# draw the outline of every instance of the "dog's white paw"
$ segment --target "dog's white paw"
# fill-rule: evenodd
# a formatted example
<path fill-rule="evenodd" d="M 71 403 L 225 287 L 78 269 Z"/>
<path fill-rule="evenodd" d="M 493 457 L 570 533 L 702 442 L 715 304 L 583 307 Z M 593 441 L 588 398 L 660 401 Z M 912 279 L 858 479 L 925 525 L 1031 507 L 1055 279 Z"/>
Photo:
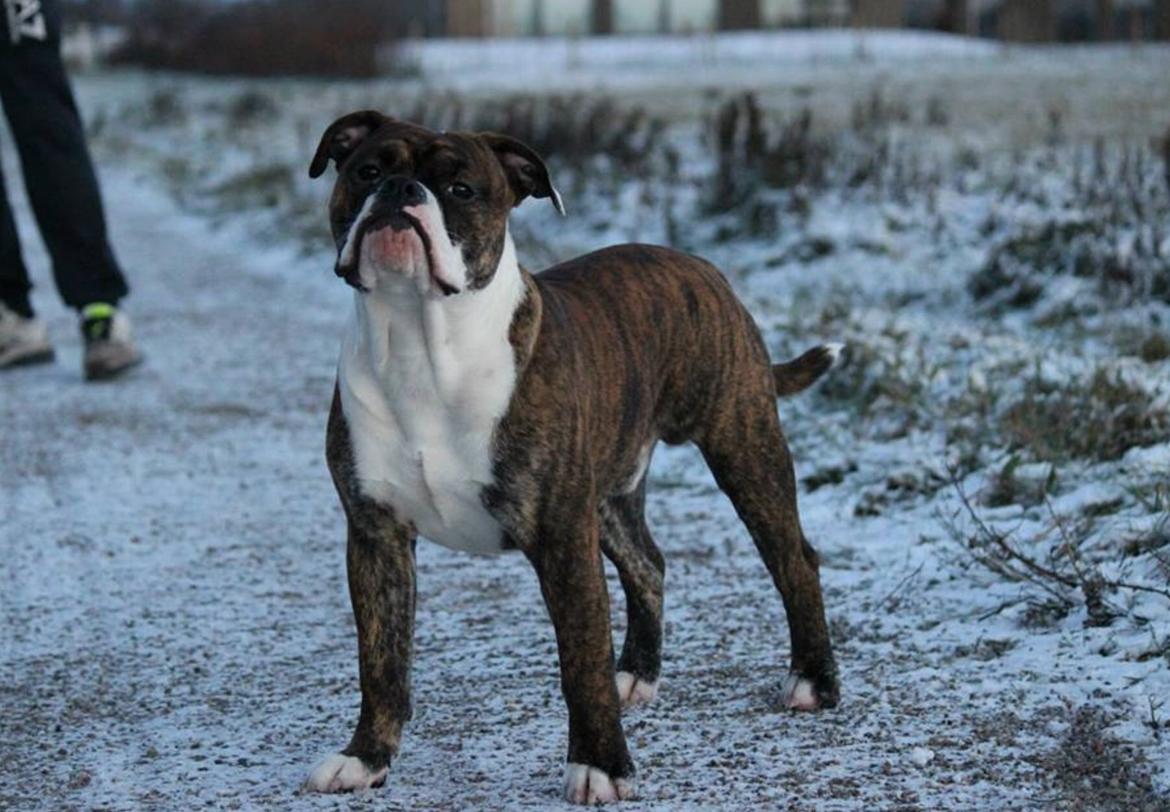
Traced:
<path fill-rule="evenodd" d="M 601 770 L 582 764 L 569 762 L 566 766 L 564 776 L 564 799 L 571 803 L 583 805 L 593 805 L 601 803 L 610 803 L 631 798 L 635 795 L 633 785 L 625 779 L 611 779 L 609 775 Z"/>
<path fill-rule="evenodd" d="M 618 671 L 615 675 L 617 690 L 622 707 L 627 708 L 652 702 L 657 697 L 658 681 L 648 682 L 637 677 L 630 672 Z"/>
<path fill-rule="evenodd" d="M 388 771 L 388 766 L 377 770 L 370 770 L 359 758 L 337 754 L 333 754 L 320 761 L 314 768 L 302 786 L 302 790 L 308 792 L 331 793 L 349 792 L 381 786 L 385 781 Z"/>
<path fill-rule="evenodd" d="M 811 711 L 819 709 L 820 703 L 813 682 L 796 674 L 789 673 L 782 687 L 782 699 L 786 707 L 797 710 Z"/>

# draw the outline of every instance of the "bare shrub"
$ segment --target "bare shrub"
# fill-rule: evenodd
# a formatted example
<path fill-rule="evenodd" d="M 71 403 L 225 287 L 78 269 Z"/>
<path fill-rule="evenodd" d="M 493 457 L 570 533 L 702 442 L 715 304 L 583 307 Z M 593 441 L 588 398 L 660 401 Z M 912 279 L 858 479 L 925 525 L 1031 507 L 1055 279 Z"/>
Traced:
<path fill-rule="evenodd" d="M 410 107 L 400 113 L 401 117 L 438 129 L 500 131 L 525 141 L 546 157 L 567 164 L 578 166 L 601 155 L 620 169 L 638 168 L 641 173 L 651 174 L 668 173 L 674 163 L 663 137 L 668 125 L 662 117 L 650 114 L 641 105 L 620 105 L 610 97 L 581 94 L 543 96 L 513 95 L 482 101 L 472 101 L 453 94 L 440 96 L 422 96 Z"/>
<path fill-rule="evenodd" d="M 802 186 L 822 187 L 827 179 L 827 165 L 831 155 L 830 140 L 813 134 L 813 113 L 806 107 L 793 117 L 769 124 L 755 94 L 749 92 L 725 101 L 712 113 L 708 127 L 717 158 L 707 205 L 713 211 L 723 211 L 745 201 L 759 188 L 790 189 Z"/>
<path fill-rule="evenodd" d="M 393 32 L 393 18 L 378 0 L 254 0 L 211 6 L 189 0 L 145 0 L 135 8 L 129 38 L 114 56 L 114 61 L 146 67 L 207 73 L 259 76 L 303 75 L 328 76 L 374 76 L 380 71 L 379 55 Z"/>
<path fill-rule="evenodd" d="M 852 109 L 852 127 L 857 132 L 874 132 L 887 128 L 892 125 L 909 123 L 911 119 L 910 111 L 905 103 L 889 99 L 880 86 L 874 86 L 866 99 L 855 102 Z"/>
<path fill-rule="evenodd" d="M 1094 530 L 1096 517 L 1084 514 L 1074 517 L 1058 514 L 1045 496 L 1050 521 L 1047 527 L 1029 537 L 1021 537 L 1015 531 L 998 528 L 979 513 L 967 493 L 956 470 L 952 469 L 949 477 L 960 504 L 953 514 L 942 518 L 943 525 L 950 536 L 981 566 L 1007 580 L 1031 585 L 1039 592 L 1039 605 L 1049 606 L 1047 613 L 1059 617 L 1081 604 L 1086 610 L 1085 626 L 1108 626 L 1117 617 L 1127 614 L 1129 604 L 1112 600 L 1117 593 L 1150 593 L 1170 601 L 1170 590 L 1143 582 L 1105 575 L 1102 561 L 1093 560 L 1087 552 L 1087 546 Z M 1003 605 L 1001 609 L 1021 601 L 1036 602 L 1037 596 L 1023 593 L 1020 598 Z M 1123 547 L 1119 557 L 1127 556 Z"/>

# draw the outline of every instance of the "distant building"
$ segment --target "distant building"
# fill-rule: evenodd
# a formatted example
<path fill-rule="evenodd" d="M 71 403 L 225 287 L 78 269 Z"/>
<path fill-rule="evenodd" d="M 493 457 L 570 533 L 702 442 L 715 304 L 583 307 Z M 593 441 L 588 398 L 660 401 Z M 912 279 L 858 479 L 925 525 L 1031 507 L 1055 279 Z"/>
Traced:
<path fill-rule="evenodd" d="M 407 36 L 502 37 L 672 33 L 787 27 L 922 28 L 1022 42 L 1170 38 L 1170 0 L 399 0 L 394 5 L 400 28 Z"/>
<path fill-rule="evenodd" d="M 799 24 L 804 21 L 806 0 L 554 0 L 447 0 L 443 2 L 405 2 L 413 33 L 426 36 L 505 36 L 580 35 L 594 33 L 636 34 L 669 32 L 680 33 L 726 29 L 773 27 Z M 845 6 L 849 0 L 834 0 Z"/>
<path fill-rule="evenodd" d="M 1000 0 L 985 3 L 977 32 L 1011 42 L 1093 41 L 1170 39 L 1170 24 L 1164 29 L 1159 26 L 1164 18 L 1170 18 L 1170 0 Z"/>
<path fill-rule="evenodd" d="M 850 20 L 851 6 L 850 0 L 803 0 L 803 16 L 806 23 L 811 26 L 818 27 L 839 27 L 848 25 Z"/>

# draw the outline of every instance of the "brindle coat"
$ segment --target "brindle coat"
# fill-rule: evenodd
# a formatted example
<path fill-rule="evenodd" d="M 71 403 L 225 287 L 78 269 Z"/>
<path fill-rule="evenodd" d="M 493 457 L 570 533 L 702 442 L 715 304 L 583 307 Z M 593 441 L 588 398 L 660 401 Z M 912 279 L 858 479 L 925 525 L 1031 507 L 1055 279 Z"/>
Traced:
<path fill-rule="evenodd" d="M 838 685 L 819 585 L 818 557 L 800 530 L 792 460 L 778 419 L 775 398 L 809 386 L 830 363 L 822 350 L 773 368 L 756 325 L 719 271 L 701 259 L 664 248 L 628 244 L 592 253 L 524 278 L 528 292 L 513 320 L 510 337 L 517 363 L 517 383 L 510 405 L 493 436 L 495 483 L 482 492 L 483 502 L 535 568 L 556 633 L 563 691 L 569 714 L 568 761 L 600 768 L 616 780 L 635 773 L 622 731 L 615 668 L 653 683 L 661 666 L 664 561 L 644 521 L 646 449 L 655 442 L 695 442 L 750 533 L 784 602 L 791 635 L 792 672 L 811 681 L 820 707 L 837 704 Z M 340 398 L 335 394 L 328 425 L 327 452 L 330 469 L 349 523 L 347 569 L 358 635 L 362 704 L 356 731 L 346 751 L 376 770 L 397 752 L 403 724 L 411 717 L 410 668 L 415 600 L 415 528 L 361 493 L 355 481 L 354 455 Z M 364 111 L 342 119 L 326 132 L 310 173 L 319 176 L 331 156 L 342 170 L 330 207 L 339 244 L 362 203 L 362 190 L 345 171 L 357 155 L 396 154 L 400 165 L 422 177 L 428 170 L 425 155 L 439 142 L 487 180 L 503 207 L 480 215 L 502 219 L 526 196 L 554 195 L 543 163 L 529 148 L 499 136 L 443 135 Z M 615 667 L 602 555 L 614 562 L 627 596 L 629 620 L 626 642 Z M 469 268 L 498 260 L 496 243 L 471 240 Z M 479 231 L 457 222 L 448 230 L 497 236 L 503 231 Z"/>

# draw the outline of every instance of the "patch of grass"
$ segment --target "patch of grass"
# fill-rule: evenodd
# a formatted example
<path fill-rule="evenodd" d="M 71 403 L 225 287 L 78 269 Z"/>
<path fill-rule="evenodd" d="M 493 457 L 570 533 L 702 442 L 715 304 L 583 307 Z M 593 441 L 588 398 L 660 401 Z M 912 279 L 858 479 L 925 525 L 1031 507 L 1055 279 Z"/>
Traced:
<path fill-rule="evenodd" d="M 886 438 L 902 437 L 913 428 L 928 423 L 938 404 L 930 396 L 931 385 L 941 369 L 927 354 L 923 346 L 906 347 L 906 336 L 892 328 L 886 333 L 866 340 L 849 338 L 840 366 L 818 387 L 817 396 L 838 405 L 847 404 L 859 414 L 876 433 Z"/>
<path fill-rule="evenodd" d="M 1138 350 L 1138 356 L 1147 363 L 1156 363 L 1170 359 L 1170 336 L 1164 333 L 1150 333 L 1142 342 Z"/>
<path fill-rule="evenodd" d="M 974 659 L 986 662 L 997 659 L 1014 649 L 1018 644 L 1018 640 L 1008 639 L 999 640 L 993 639 L 979 639 L 974 644 L 968 645 L 964 644 L 956 646 L 954 650 L 954 656 Z"/>
<path fill-rule="evenodd" d="M 1167 193 L 1153 180 L 1152 165 L 1156 159 L 1149 149 L 1124 146 L 1111 151 L 1099 142 L 1090 155 L 1081 150 L 1068 151 L 1065 163 L 1059 166 L 1040 158 L 1031 164 L 1020 160 L 1004 186 L 1004 202 L 1043 210 L 1041 217 L 1018 217 L 1002 222 L 993 212 L 984 231 L 991 245 L 985 263 L 969 280 L 968 289 L 972 297 L 995 310 L 1029 307 L 1042 297 L 1047 281 L 1056 276 L 1073 276 L 1096 281 L 1100 293 L 1110 299 L 1126 301 L 1170 300 L 1170 257 L 1166 252 L 1168 205 Z M 1054 184 L 1051 179 L 1062 176 L 1068 183 Z"/>
<path fill-rule="evenodd" d="M 261 125 L 279 115 L 279 106 L 270 94 L 257 89 L 249 89 L 240 93 L 229 101 L 226 107 L 225 114 L 228 125 L 234 128 Z"/>
<path fill-rule="evenodd" d="M 1139 556 L 1164 550 L 1170 546 L 1170 516 L 1167 516 L 1146 531 L 1134 534 L 1124 542 L 1122 549 L 1126 556 Z"/>
<path fill-rule="evenodd" d="M 1072 459 L 1111 460 L 1119 458 L 1131 448 L 1152 445 L 1170 440 L 1170 417 L 1149 392 L 1123 379 L 1120 374 L 1099 366 L 1087 380 L 1051 384 L 1035 376 L 1026 382 L 1022 394 L 999 415 L 997 429 L 1013 448 L 1024 450 L 1034 459 L 1047 462 L 1060 462 Z"/>
<path fill-rule="evenodd" d="M 295 190 L 294 180 L 291 167 L 283 163 L 275 163 L 250 168 L 226 179 L 209 190 L 210 195 L 224 210 L 235 210 L 269 208 L 277 208 L 293 198 Z"/>
<path fill-rule="evenodd" d="M 148 97 L 140 112 L 143 124 L 150 127 L 164 127 L 181 125 L 187 121 L 189 105 L 181 92 L 174 88 L 164 88 L 156 91 Z"/>
<path fill-rule="evenodd" d="M 981 503 L 988 507 L 1002 507 L 1010 505 L 1034 506 L 1043 502 L 1045 498 L 1055 490 L 1057 479 L 1055 466 L 1050 466 L 1046 476 L 1041 477 L 1027 476 L 1020 470 L 1021 458 L 1014 454 L 1002 467 L 991 475 L 989 484 L 981 494 Z"/>
<path fill-rule="evenodd" d="M 809 493 L 827 485 L 837 485 L 842 483 L 848 475 L 857 471 L 858 467 L 855 461 L 851 460 L 843 464 L 819 468 L 811 474 L 801 479 L 802 483 Z"/>
<path fill-rule="evenodd" d="M 1170 334 L 1157 326 L 1157 321 L 1152 325 L 1135 325 L 1129 324 L 1111 325 L 1107 337 L 1122 356 L 1141 358 L 1143 362 L 1153 365 L 1170 359 Z"/>
<path fill-rule="evenodd" d="M 924 497 L 931 496 L 947 484 L 947 480 L 936 472 L 927 468 L 917 470 L 900 472 L 890 476 L 879 486 L 864 491 L 854 509 L 854 517 L 868 517 L 882 515 L 890 507 L 896 504 L 912 502 Z"/>
<path fill-rule="evenodd" d="M 1170 485 L 1164 482 L 1147 482 L 1129 486 L 1127 490 L 1148 513 L 1161 514 L 1170 511 Z"/>

